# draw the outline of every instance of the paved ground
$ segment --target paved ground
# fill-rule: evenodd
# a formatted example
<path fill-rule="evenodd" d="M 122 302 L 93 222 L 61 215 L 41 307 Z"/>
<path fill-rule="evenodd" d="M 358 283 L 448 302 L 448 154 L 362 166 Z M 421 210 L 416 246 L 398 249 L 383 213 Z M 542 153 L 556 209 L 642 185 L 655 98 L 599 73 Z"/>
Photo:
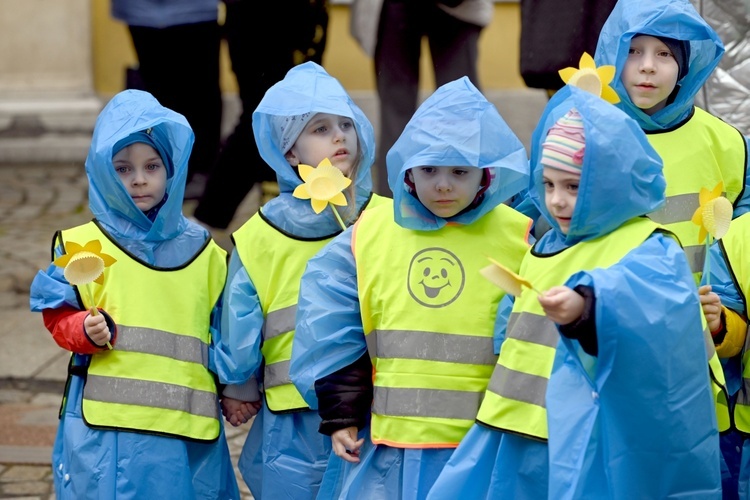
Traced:
<path fill-rule="evenodd" d="M 87 184 L 82 163 L 31 165 L 0 164 L 0 323 L 3 327 L 0 331 L 0 498 L 33 499 L 53 499 L 50 463 L 51 450 L 57 426 L 57 415 L 65 377 L 68 355 L 54 343 L 42 323 L 41 316 L 28 311 L 28 289 L 35 273 L 49 264 L 51 240 L 55 230 L 70 227 L 90 220 L 87 204 Z M 531 132 L 546 101 L 542 93 L 519 90 L 487 93 L 508 123 L 527 147 Z M 262 194 L 257 188 L 247 198 L 239 210 L 228 231 L 214 235 L 221 245 L 230 245 L 228 235 L 250 216 L 259 206 Z M 244 442 L 248 426 L 238 429 L 228 427 L 227 433 L 235 463 Z M 354 95 L 355 99 L 377 127 L 373 97 Z M 185 203 L 185 213 L 192 213 L 195 203 Z M 252 498 L 240 478 L 239 482 L 245 493 L 244 498 Z"/>

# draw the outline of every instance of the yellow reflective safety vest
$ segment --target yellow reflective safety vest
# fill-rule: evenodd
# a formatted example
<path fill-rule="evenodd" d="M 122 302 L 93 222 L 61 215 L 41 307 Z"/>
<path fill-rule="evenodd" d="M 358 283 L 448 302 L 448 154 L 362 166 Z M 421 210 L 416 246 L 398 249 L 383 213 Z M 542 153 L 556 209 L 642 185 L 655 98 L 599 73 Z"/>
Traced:
<path fill-rule="evenodd" d="M 497 429 L 537 440 L 547 441 L 548 436 L 546 405 L 545 397 L 559 339 L 557 326 L 545 316 L 535 294 L 527 292 L 516 298 L 498 360 L 477 418 L 479 422 Z M 532 248 L 522 263 L 520 274 L 542 290 L 564 283 L 574 271 L 609 267 L 618 262 L 632 250 L 642 244 L 660 226 L 645 218 L 636 218 L 627 222 L 611 233 L 596 239 L 579 243 L 560 252 L 547 255 L 536 255 Z M 712 355 L 718 361 L 711 342 Z M 719 364 L 719 374 L 723 376 Z"/>
<path fill-rule="evenodd" d="M 493 330 L 498 304 L 504 293 L 479 274 L 481 269 L 489 264 L 489 255 L 516 271 L 528 247 L 529 219 L 505 205 L 501 205 L 470 225 L 449 225 L 435 231 L 416 231 L 403 228 L 394 223 L 393 206 L 384 206 L 366 212 L 355 226 L 353 245 L 363 326 L 373 366 L 374 398 L 372 407 L 371 436 L 373 442 L 401 448 L 455 448 L 473 423 L 496 359 L 493 346 Z"/>
<path fill-rule="evenodd" d="M 734 204 L 740 199 L 744 189 L 747 159 L 745 139 L 738 130 L 696 106 L 694 114 L 679 128 L 665 132 L 647 132 L 648 141 L 663 159 L 666 182 L 666 202 L 664 207 L 648 216 L 676 235 L 683 246 L 697 283 L 699 284 L 705 259 L 705 242 L 698 241 L 699 227 L 691 221 L 692 215 L 699 206 L 699 195 L 701 188 L 713 189 L 719 182 L 723 182 L 727 199 Z"/>
<path fill-rule="evenodd" d="M 311 239 L 298 238 L 281 231 L 264 218 L 262 212 L 258 212 L 233 234 L 238 255 L 258 293 L 259 301 L 265 317 L 262 335 L 264 340 L 261 349 L 265 362 L 263 387 L 267 406 L 273 413 L 280 413 L 309 410 L 308 406 L 290 379 L 289 366 L 292 350 L 297 304 L 301 278 L 308 260 L 312 257 L 339 233 Z M 389 198 L 373 195 L 363 209 L 390 202 Z"/>
<path fill-rule="evenodd" d="M 61 241 L 83 244 L 96 238 L 101 242 L 103 253 L 113 256 L 118 261 L 105 269 L 103 285 L 93 283 L 76 288 L 84 306 L 89 309 L 95 305 L 106 311 L 117 324 L 117 339 L 114 349 L 93 355 L 87 371 L 83 394 L 82 413 L 87 425 L 96 428 L 152 433 L 200 441 L 211 441 L 218 438 L 221 424 L 215 380 L 208 368 L 208 352 L 211 339 L 209 329 L 211 312 L 222 291 L 226 276 L 226 252 L 211 240 L 185 265 L 174 268 L 159 268 L 143 263 L 119 246 L 109 234 L 94 221 L 62 232 Z"/>
<path fill-rule="evenodd" d="M 746 312 L 748 311 L 748 297 L 750 293 L 750 239 L 750 216 L 746 215 L 734 220 L 725 236 L 719 241 L 724 253 L 726 263 L 733 277 L 739 293 L 743 299 Z M 735 427 L 743 433 L 750 434 L 750 330 L 749 328 L 742 354 L 742 374 L 743 382 L 739 392 L 734 410 L 734 417 Z"/>

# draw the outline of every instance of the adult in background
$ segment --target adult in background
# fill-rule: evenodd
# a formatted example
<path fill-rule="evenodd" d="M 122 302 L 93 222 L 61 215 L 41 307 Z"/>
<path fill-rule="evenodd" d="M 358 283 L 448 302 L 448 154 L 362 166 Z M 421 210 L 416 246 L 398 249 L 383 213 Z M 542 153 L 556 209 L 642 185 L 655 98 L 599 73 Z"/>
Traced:
<path fill-rule="evenodd" d="M 221 92 L 219 84 L 219 63 L 220 31 L 218 23 L 218 0 L 112 0 L 111 15 L 127 24 L 138 59 L 140 75 L 144 89 L 152 94 L 162 105 L 185 116 L 195 134 L 195 142 L 188 166 L 188 183 L 185 198 L 199 197 L 206 176 L 210 173 L 219 150 L 222 109 Z"/>
<path fill-rule="evenodd" d="M 585 52 L 594 55 L 600 30 L 618 0 L 521 0 L 520 73 L 527 87 L 545 89 L 549 96 L 564 85 L 557 71 L 567 67 L 577 67 L 581 56 Z"/>
<path fill-rule="evenodd" d="M 249 0 L 225 0 L 226 18 L 224 26 L 233 71 L 237 79 L 242 107 L 242 113 L 233 132 L 224 144 L 200 202 L 193 216 L 203 224 L 215 228 L 226 229 L 232 220 L 238 207 L 255 183 L 275 179 L 275 175 L 260 155 L 252 132 L 252 115 L 267 90 L 274 84 L 283 79 L 288 71 L 297 64 L 308 61 L 321 64 L 328 21 L 327 0 L 276 0 L 265 2 L 256 2 Z"/>
<path fill-rule="evenodd" d="M 385 160 L 386 154 L 399 136 L 417 108 L 419 76 L 419 64 L 422 38 L 426 36 L 428 40 L 437 88 L 464 75 L 479 89 L 477 71 L 478 41 L 481 30 L 491 22 L 493 7 L 491 0 L 354 0 L 352 6 L 351 32 L 366 53 L 374 59 L 377 87 L 380 103 L 380 133 L 377 144 L 374 190 L 379 194 L 390 196 Z"/>

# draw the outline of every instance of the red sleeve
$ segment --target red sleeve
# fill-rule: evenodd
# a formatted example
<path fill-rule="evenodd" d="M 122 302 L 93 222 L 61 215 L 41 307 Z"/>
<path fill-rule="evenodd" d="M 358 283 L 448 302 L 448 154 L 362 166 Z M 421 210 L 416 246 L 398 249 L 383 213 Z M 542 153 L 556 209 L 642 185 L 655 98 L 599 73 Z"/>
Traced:
<path fill-rule="evenodd" d="M 96 346 L 85 333 L 84 324 L 84 320 L 88 314 L 88 311 L 83 311 L 70 307 L 63 307 L 55 309 L 43 309 L 43 319 L 46 327 L 51 333 L 56 343 L 61 347 L 66 350 L 80 354 L 93 354 L 101 351 L 103 348 Z"/>

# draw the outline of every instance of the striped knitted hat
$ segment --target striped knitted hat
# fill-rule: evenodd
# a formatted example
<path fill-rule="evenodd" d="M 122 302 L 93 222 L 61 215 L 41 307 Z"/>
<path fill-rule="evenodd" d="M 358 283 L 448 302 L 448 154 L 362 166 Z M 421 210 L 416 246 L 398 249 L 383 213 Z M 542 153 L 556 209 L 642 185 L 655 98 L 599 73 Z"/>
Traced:
<path fill-rule="evenodd" d="M 541 162 L 544 166 L 580 175 L 582 167 L 585 148 L 585 137 L 582 117 L 574 108 L 563 116 L 549 129 L 547 136 L 542 146 L 542 153 Z"/>

